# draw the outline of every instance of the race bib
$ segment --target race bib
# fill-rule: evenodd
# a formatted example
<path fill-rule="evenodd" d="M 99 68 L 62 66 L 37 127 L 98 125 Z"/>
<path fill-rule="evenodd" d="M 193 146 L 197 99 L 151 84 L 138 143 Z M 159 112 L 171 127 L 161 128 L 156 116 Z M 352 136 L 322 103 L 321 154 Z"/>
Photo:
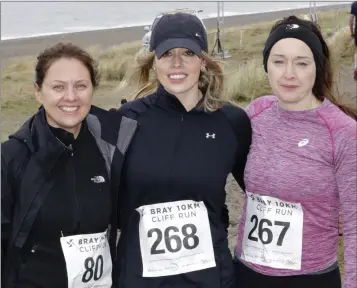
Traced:
<path fill-rule="evenodd" d="M 203 202 L 197 202 L 189 200 L 164 203 L 142 206 L 136 209 L 140 214 L 139 232 L 141 253 L 143 268 L 143 277 L 154 277 L 174 275 L 215 267 L 216 266 L 213 248 L 212 239 L 207 210 Z"/>
<path fill-rule="evenodd" d="M 297 270 L 301 270 L 302 246 L 303 222 L 303 210 L 301 204 L 284 201 L 277 198 L 266 196 L 262 196 L 253 193 L 247 192 L 247 200 L 246 217 L 242 247 L 242 252 L 241 259 L 255 264 L 267 266 L 274 268 Z"/>
<path fill-rule="evenodd" d="M 68 282 L 68 288 L 102 287 L 112 287 L 112 262 L 109 245 L 107 238 L 107 232 L 102 232 L 102 233 L 79 235 L 69 236 L 60 238 L 62 248 L 66 263 Z"/>

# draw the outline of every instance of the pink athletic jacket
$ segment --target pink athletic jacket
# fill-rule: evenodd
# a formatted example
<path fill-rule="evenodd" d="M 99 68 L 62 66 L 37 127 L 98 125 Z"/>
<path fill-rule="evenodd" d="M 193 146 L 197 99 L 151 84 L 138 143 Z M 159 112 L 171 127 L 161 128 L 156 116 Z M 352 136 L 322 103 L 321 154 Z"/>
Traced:
<path fill-rule="evenodd" d="M 255 100 L 248 106 L 247 111 L 252 123 L 253 137 L 245 173 L 246 190 L 250 196 L 246 195 L 243 212 L 238 229 L 236 255 L 244 264 L 256 271 L 266 275 L 282 276 L 319 273 L 331 269 L 338 259 L 338 218 L 340 212 L 343 222 L 345 270 L 344 288 L 357 288 L 357 180 L 356 173 L 357 125 L 355 120 L 345 114 L 327 99 L 317 108 L 304 111 L 286 111 L 279 107 L 276 96 L 264 96 Z M 298 254 L 300 244 L 300 268 L 298 258 L 289 258 L 293 249 Z M 247 209 L 248 197 L 251 197 L 250 206 L 254 208 Z"/>

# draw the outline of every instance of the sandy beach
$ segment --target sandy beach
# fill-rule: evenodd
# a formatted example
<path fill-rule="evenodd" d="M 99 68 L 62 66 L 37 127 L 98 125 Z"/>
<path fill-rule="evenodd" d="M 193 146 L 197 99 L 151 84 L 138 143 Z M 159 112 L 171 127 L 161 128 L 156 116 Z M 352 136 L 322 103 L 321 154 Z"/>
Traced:
<path fill-rule="evenodd" d="M 135 27 L 128 27 L 95 31 L 80 32 L 56 35 L 48 36 L 43 36 L 31 38 L 27 38 L 1 41 L 1 59 L 3 63 L 10 58 L 20 56 L 38 55 L 44 48 L 63 40 L 72 42 L 85 48 L 94 45 L 99 45 L 103 47 L 107 47 L 120 44 L 125 42 L 129 42 L 141 40 L 145 32 L 143 28 L 145 26 L 137 26 Z M 224 28 L 246 25 L 258 22 L 275 20 L 292 14 L 308 13 L 310 8 L 302 8 L 304 9 L 285 10 L 281 11 L 234 16 L 224 17 Z M 317 11 L 323 11 L 337 9 L 344 9 L 349 8 L 350 4 L 317 7 Z M 208 30 L 217 28 L 217 21 L 215 17 L 210 19 L 205 19 L 204 22 Z M 346 26 L 348 20 L 346 18 Z"/>

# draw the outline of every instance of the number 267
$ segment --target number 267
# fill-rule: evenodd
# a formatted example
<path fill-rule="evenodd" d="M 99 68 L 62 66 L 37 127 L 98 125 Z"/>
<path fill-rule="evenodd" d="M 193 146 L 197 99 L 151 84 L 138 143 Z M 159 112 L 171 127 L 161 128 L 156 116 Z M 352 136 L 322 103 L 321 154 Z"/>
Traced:
<path fill-rule="evenodd" d="M 263 244 L 270 244 L 273 240 L 273 235 L 272 231 L 268 228 L 263 228 L 263 224 L 265 223 L 269 226 L 271 227 L 273 223 L 269 220 L 264 218 L 259 221 L 258 217 L 255 215 L 253 215 L 250 220 L 250 221 L 254 223 L 254 225 L 251 231 L 249 232 L 248 239 L 252 241 L 258 242 L 258 238 L 253 236 L 252 235 L 257 228 L 258 226 L 258 236 L 260 240 Z M 274 225 L 278 226 L 282 226 L 283 228 L 278 238 L 277 244 L 278 246 L 282 246 L 285 235 L 290 226 L 290 222 L 274 221 Z M 263 237 L 263 233 L 266 233 L 268 239 L 264 240 Z"/>

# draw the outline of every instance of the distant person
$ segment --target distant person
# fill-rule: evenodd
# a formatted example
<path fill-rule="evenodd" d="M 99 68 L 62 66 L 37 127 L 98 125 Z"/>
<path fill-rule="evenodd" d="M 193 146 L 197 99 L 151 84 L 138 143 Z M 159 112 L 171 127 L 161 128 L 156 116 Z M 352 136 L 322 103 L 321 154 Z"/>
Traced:
<path fill-rule="evenodd" d="M 38 56 L 35 72 L 35 87 L 36 99 L 42 106 L 28 121 L 1 146 L 1 287 L 7 288 L 38 287 L 69 288 L 92 287 L 112 287 L 112 259 L 115 259 L 117 230 L 116 217 L 116 202 L 123 156 L 126 145 L 123 141 L 130 141 L 134 131 L 125 120 L 120 126 L 126 134 L 118 138 L 116 133 L 106 133 L 102 126 L 111 127 L 113 132 L 117 126 L 108 117 L 109 113 L 91 105 L 94 91 L 100 82 L 96 63 L 89 54 L 80 48 L 69 43 L 59 43 L 48 48 Z"/>
<path fill-rule="evenodd" d="M 340 288 L 341 283 L 338 259 L 338 218 L 341 213 L 343 224 L 344 248 L 344 288 L 357 288 L 357 179 L 356 174 L 357 112 L 355 106 L 348 106 L 339 101 L 332 92 L 332 68 L 329 49 L 317 25 L 312 22 L 291 16 L 275 23 L 267 39 L 263 54 L 264 68 L 267 73 L 274 96 L 263 96 L 253 101 L 247 108 L 247 112 L 252 122 L 253 137 L 245 171 L 246 194 L 243 213 L 239 224 L 237 245 L 235 251 L 235 261 L 237 280 L 237 288 L 302 288 Z"/>
<path fill-rule="evenodd" d="M 349 21 L 350 33 L 351 31 L 351 37 L 354 38 L 355 47 L 354 60 L 354 70 L 355 68 L 354 75 L 354 79 L 357 80 L 357 40 L 356 29 L 357 23 L 356 19 L 357 15 L 357 1 L 354 1 L 351 6 Z"/>
<path fill-rule="evenodd" d="M 227 229 L 229 225 L 228 212 L 225 202 L 226 193 L 225 188 L 227 176 L 231 173 L 244 190 L 243 174 L 251 139 L 251 128 L 249 119 L 243 109 L 230 105 L 225 99 L 222 67 L 208 55 L 207 34 L 201 22 L 196 16 L 184 13 L 163 15 L 155 26 L 151 36 L 150 51 L 142 51 L 136 56 L 138 69 L 131 80 L 131 84 L 136 84 L 140 87 L 133 100 L 119 108 L 118 114 L 137 120 L 141 124 L 130 145 L 124 164 L 120 188 L 119 219 L 121 234 L 119 239 L 117 268 L 118 278 L 117 287 L 154 288 L 174 287 L 187 288 L 236 288 L 232 257 L 228 246 Z"/>

